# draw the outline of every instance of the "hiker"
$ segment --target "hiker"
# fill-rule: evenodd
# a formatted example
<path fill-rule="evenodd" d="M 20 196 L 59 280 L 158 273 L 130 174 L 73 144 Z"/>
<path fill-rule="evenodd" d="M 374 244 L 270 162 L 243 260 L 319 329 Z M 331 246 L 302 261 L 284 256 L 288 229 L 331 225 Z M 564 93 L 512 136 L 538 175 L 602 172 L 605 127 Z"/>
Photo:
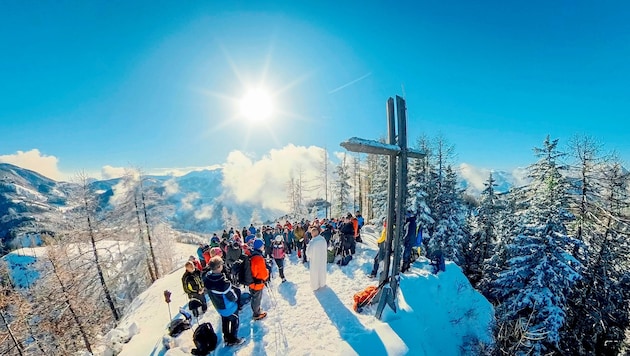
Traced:
<path fill-rule="evenodd" d="M 333 229 L 331 224 L 327 222 L 323 225 L 322 226 L 322 230 L 321 235 L 326 239 L 327 243 L 330 243 L 330 241 L 333 235 Z"/>
<path fill-rule="evenodd" d="M 254 320 L 259 320 L 264 318 L 268 314 L 262 310 L 261 307 L 262 293 L 265 283 L 269 277 L 269 271 L 262 253 L 262 249 L 264 248 L 264 242 L 259 239 L 255 239 L 253 243 L 253 248 L 250 259 L 251 267 L 251 273 L 254 280 L 249 286 L 251 297 L 251 306 Z"/>
<path fill-rule="evenodd" d="M 349 212 L 343 224 L 340 227 L 339 231 L 341 239 L 342 251 L 342 256 L 345 257 L 351 255 L 354 248 L 353 246 L 356 244 L 354 237 L 354 228 L 351 220 L 352 216 Z"/>
<path fill-rule="evenodd" d="M 192 255 L 190 256 L 188 261 L 192 262 L 195 268 L 196 269 L 200 271 L 204 268 L 203 267 L 200 261 Z"/>
<path fill-rule="evenodd" d="M 430 264 L 433 268 L 433 274 L 439 274 L 437 273 L 441 271 L 444 272 L 445 270 L 445 262 L 442 251 L 441 250 L 437 250 L 433 255 Z"/>
<path fill-rule="evenodd" d="M 262 237 L 264 242 L 265 250 L 265 256 L 270 256 L 272 255 L 273 241 L 274 237 L 272 233 L 272 230 L 266 226 L 264 226 L 263 229 Z"/>
<path fill-rule="evenodd" d="M 187 261 L 185 264 L 186 271 L 182 277 L 182 284 L 184 292 L 186 293 L 189 299 L 189 307 L 195 317 L 199 315 L 198 307 L 201 307 L 201 313 L 205 313 L 207 309 L 207 305 L 204 293 L 204 285 L 202 280 L 201 271 L 196 269 L 193 262 Z"/>
<path fill-rule="evenodd" d="M 215 256 L 210 261 L 209 265 L 211 272 L 204 277 L 204 284 L 211 301 L 217 312 L 221 315 L 222 325 L 223 339 L 226 346 L 231 346 L 240 344 L 244 342 L 244 338 L 239 338 L 237 334 L 239 326 L 239 317 L 238 313 L 239 309 L 240 289 L 234 288 L 222 272 L 224 263 L 220 256 Z"/>
<path fill-rule="evenodd" d="M 403 242 L 404 246 L 403 259 L 403 263 L 400 272 L 403 273 L 409 270 L 411 262 L 411 250 L 415 242 L 417 225 L 416 224 L 416 218 L 415 214 L 411 211 L 407 211 L 405 218 L 404 233 Z"/>
<path fill-rule="evenodd" d="M 197 250 L 196 250 L 198 258 L 202 266 L 202 268 L 206 266 L 204 255 L 203 255 L 205 243 L 199 243 Z"/>
<path fill-rule="evenodd" d="M 227 266 L 227 267 L 231 268 L 234 262 L 241 256 L 242 252 L 241 246 L 239 242 L 234 240 L 233 240 L 229 243 L 225 257 L 225 262 Z"/>
<path fill-rule="evenodd" d="M 363 242 L 361 236 L 361 230 L 364 224 L 364 219 L 360 212 L 357 209 L 354 220 L 356 220 L 356 233 L 355 238 L 356 242 L 361 243 Z"/>
<path fill-rule="evenodd" d="M 282 282 L 287 282 L 284 274 L 284 267 L 283 269 L 284 263 L 285 254 L 284 250 L 285 250 L 282 234 L 275 237 L 272 247 L 272 250 L 271 254 L 278 268 L 279 272 Z"/>
<path fill-rule="evenodd" d="M 385 245 L 387 233 L 387 225 L 385 221 L 380 237 L 377 241 L 378 246 L 378 250 L 374 260 L 373 268 L 371 272 L 368 277 L 372 278 L 376 277 L 380 263 L 385 257 Z"/>
<path fill-rule="evenodd" d="M 307 250 L 310 261 L 309 267 L 310 273 L 310 281 L 311 287 L 314 291 L 326 286 L 327 264 L 327 244 L 325 239 L 320 234 L 320 228 L 317 226 L 313 226 L 309 229 L 312 239 L 307 246 Z"/>
<path fill-rule="evenodd" d="M 305 231 L 304 226 L 300 223 L 296 223 L 294 229 L 294 241 L 296 248 L 298 259 L 302 258 L 302 251 L 304 239 Z"/>

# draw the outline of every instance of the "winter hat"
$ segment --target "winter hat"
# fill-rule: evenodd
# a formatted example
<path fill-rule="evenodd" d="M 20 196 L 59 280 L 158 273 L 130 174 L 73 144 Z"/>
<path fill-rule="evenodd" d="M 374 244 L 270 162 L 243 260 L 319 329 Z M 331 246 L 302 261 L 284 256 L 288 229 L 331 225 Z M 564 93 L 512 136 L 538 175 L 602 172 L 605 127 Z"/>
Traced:
<path fill-rule="evenodd" d="M 264 243 L 263 241 L 259 239 L 255 239 L 253 244 L 253 248 L 259 250 L 257 249 L 262 249 L 264 245 Z"/>
<path fill-rule="evenodd" d="M 210 249 L 210 254 L 212 257 L 217 256 L 222 256 L 222 251 L 220 247 L 214 247 Z"/>
<path fill-rule="evenodd" d="M 274 240 L 277 242 L 282 242 L 283 240 L 283 236 L 281 235 L 277 235 Z"/>
<path fill-rule="evenodd" d="M 248 243 L 256 237 L 253 235 L 247 235 L 245 238 L 245 243 Z"/>

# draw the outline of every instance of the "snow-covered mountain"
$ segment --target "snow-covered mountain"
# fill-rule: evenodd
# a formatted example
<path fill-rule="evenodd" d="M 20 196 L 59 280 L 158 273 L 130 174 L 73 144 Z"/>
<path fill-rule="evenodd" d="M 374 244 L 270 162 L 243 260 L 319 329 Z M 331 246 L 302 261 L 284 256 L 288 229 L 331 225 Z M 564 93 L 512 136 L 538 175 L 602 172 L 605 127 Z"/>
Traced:
<path fill-rule="evenodd" d="M 504 171 L 497 171 L 486 169 L 482 169 L 466 164 L 460 164 L 458 172 L 460 187 L 466 191 L 469 195 L 478 196 L 484 189 L 484 185 L 487 181 L 490 173 L 491 173 L 495 182 L 495 192 L 504 193 L 508 191 L 513 187 L 519 187 L 527 184 L 528 180 L 525 169 L 521 168 L 516 169 L 510 172 Z"/>
<path fill-rule="evenodd" d="M 53 181 L 35 172 L 5 163 L 0 163 L 0 246 L 8 243 L 17 237 L 25 237 L 38 235 L 42 232 L 53 230 L 53 222 L 57 219 L 59 207 L 66 205 L 68 195 L 72 187 L 67 183 Z"/>
<path fill-rule="evenodd" d="M 180 177 L 166 176 L 146 176 L 146 188 L 152 190 L 165 198 L 165 202 L 171 209 L 161 209 L 170 213 L 165 216 L 160 216 L 160 220 L 169 221 L 172 226 L 177 229 L 203 233 L 211 233 L 224 228 L 224 220 L 222 214 L 225 208 L 236 228 L 249 225 L 252 221 L 252 215 L 258 215 L 260 223 L 277 218 L 283 213 L 251 204 L 237 201 L 234 195 L 222 188 L 223 173 L 221 169 L 196 171 Z M 0 242 L 10 248 L 29 244 L 32 237 L 36 239 L 43 232 L 55 231 L 54 223 L 60 219 L 63 208 L 68 207 L 69 198 L 75 185 L 71 183 L 54 181 L 32 171 L 9 164 L 0 164 Z M 121 179 L 91 181 L 90 187 L 99 197 L 100 204 L 104 206 L 109 205 Z"/>

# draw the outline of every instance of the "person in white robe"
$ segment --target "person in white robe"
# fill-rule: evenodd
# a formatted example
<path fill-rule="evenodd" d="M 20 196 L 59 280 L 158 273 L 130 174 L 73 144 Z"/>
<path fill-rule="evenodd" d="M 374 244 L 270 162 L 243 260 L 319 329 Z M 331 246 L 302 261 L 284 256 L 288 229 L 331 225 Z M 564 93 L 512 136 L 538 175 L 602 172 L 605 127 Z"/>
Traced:
<path fill-rule="evenodd" d="M 319 227 L 313 226 L 308 229 L 312 237 L 307 247 L 307 254 L 309 257 L 309 262 L 310 280 L 311 288 L 315 291 L 325 286 L 326 285 L 327 267 L 327 242 L 320 234 Z"/>

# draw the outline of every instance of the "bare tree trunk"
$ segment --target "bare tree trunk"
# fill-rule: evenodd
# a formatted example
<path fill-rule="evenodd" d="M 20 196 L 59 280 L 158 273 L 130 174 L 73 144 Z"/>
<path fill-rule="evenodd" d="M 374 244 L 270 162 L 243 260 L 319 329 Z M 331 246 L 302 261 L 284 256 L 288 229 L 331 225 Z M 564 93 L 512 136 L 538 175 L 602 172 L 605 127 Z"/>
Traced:
<path fill-rule="evenodd" d="M 57 266 L 55 262 L 50 258 L 49 258 L 52 268 L 54 274 L 62 290 L 63 294 L 64 301 L 67 306 L 74 321 L 78 328 L 84 342 L 84 344 L 88 352 L 93 353 L 92 350 L 91 345 L 89 341 L 88 336 L 83 327 L 80 320 L 71 303 L 69 297 L 68 298 L 69 293 L 59 275 L 57 270 Z"/>
<path fill-rule="evenodd" d="M 84 201 L 86 210 L 86 214 L 88 226 L 88 231 L 92 247 L 92 251 L 93 253 L 99 279 L 102 287 L 109 307 L 115 320 L 118 321 L 120 317 L 114 303 L 110 292 L 105 280 L 103 272 L 100 263 L 95 240 L 94 233 L 90 216 L 89 211 L 89 207 L 87 197 L 84 197 Z"/>
<path fill-rule="evenodd" d="M 134 204 L 137 221 L 139 232 L 139 236 L 141 241 L 141 245 L 144 253 L 147 251 L 145 250 L 146 246 L 145 241 L 142 235 L 142 227 L 141 222 L 140 213 L 137 200 L 137 196 L 138 195 L 134 194 Z M 152 282 L 155 282 L 157 279 L 154 271 L 152 267 L 150 259 L 147 256 L 146 260 L 148 271 Z"/>
<path fill-rule="evenodd" d="M 18 342 L 11 329 L 8 322 L 5 317 L 3 312 L 1 310 L 0 312 L 0 316 L 14 344 L 17 351 L 20 356 L 23 356 L 22 347 L 20 342 Z"/>
<path fill-rule="evenodd" d="M 150 228 L 148 220 L 148 215 L 146 205 L 144 192 L 142 183 L 140 183 L 140 187 L 142 206 L 143 211 L 145 224 L 149 246 L 150 253 L 152 261 L 156 279 L 159 278 L 159 271 L 157 262 L 154 251 L 151 233 L 150 232 Z"/>

